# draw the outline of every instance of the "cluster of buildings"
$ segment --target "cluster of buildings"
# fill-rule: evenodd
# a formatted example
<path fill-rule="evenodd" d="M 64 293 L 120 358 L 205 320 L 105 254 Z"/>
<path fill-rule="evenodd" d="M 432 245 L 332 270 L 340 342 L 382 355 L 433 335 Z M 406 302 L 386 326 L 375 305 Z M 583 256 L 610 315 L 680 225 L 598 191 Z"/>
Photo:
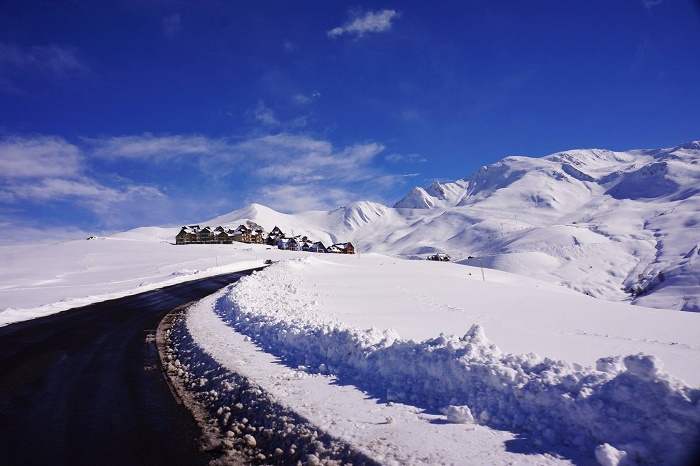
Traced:
<path fill-rule="evenodd" d="M 198 225 L 182 226 L 181 230 L 176 236 L 176 245 L 195 244 L 231 244 L 235 242 L 254 244 L 265 244 L 285 250 L 304 251 L 316 253 L 331 253 L 352 254 L 356 252 L 351 242 L 338 243 L 327 246 L 321 242 L 311 240 L 306 236 L 299 236 L 287 237 L 277 225 L 271 232 L 267 233 L 260 226 L 253 226 L 239 225 L 236 229 L 232 229 L 219 226 L 213 229 L 208 226 L 202 228 Z"/>

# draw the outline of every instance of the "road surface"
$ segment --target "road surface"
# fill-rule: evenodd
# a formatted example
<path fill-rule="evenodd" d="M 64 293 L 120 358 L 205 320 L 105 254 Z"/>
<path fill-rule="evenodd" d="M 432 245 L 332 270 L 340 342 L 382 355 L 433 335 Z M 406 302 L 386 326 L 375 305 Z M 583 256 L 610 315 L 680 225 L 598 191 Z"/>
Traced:
<path fill-rule="evenodd" d="M 200 431 L 186 408 L 173 397 L 160 371 L 154 335 L 159 322 L 170 310 L 189 302 L 200 299 L 249 273 L 241 272 L 195 281 L 75 309 L 50 316 L 0 328 L 0 465 L 73 464 L 150 464 L 189 465 L 206 464 L 208 457 L 199 451 L 197 444 Z"/>

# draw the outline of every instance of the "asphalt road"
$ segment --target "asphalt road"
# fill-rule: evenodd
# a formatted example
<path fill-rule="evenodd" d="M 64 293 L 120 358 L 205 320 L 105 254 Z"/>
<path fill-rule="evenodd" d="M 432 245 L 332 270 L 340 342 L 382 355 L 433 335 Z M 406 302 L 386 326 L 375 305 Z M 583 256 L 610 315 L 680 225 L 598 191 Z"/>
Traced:
<path fill-rule="evenodd" d="M 199 429 L 186 408 L 174 399 L 160 371 L 154 336 L 159 322 L 170 310 L 208 295 L 250 272 L 242 272 L 199 280 L 75 309 L 50 316 L 0 328 L 0 465 L 85 464 L 114 464 L 127 465 L 150 464 L 189 465 L 206 464 L 208 458 L 197 449 Z"/>

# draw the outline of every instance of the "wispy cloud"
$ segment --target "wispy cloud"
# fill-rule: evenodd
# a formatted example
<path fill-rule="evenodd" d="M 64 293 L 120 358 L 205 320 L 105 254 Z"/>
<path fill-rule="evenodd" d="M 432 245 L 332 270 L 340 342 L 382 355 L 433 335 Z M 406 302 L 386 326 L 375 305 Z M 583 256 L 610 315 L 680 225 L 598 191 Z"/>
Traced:
<path fill-rule="evenodd" d="M 163 194 L 157 188 L 142 186 L 128 186 L 122 189 L 117 189 L 105 186 L 89 178 L 70 179 L 50 178 L 45 178 L 33 183 L 11 184 L 6 187 L 6 192 L 10 192 L 16 199 L 20 199 L 45 202 L 50 200 L 54 201 L 72 198 L 86 201 L 93 205 L 105 205 L 120 202 L 134 198 L 162 198 Z"/>
<path fill-rule="evenodd" d="M 98 156 L 112 159 L 125 158 L 146 160 L 154 162 L 162 162 L 179 159 L 191 160 L 192 156 L 209 156 L 226 154 L 230 152 L 231 145 L 226 139 L 216 139 L 195 135 L 184 136 L 180 135 L 171 135 L 157 136 L 150 133 L 139 135 L 122 136 L 116 137 L 90 138 L 83 139 L 91 147 L 91 152 Z"/>
<path fill-rule="evenodd" d="M 264 180 L 283 180 L 295 183 L 301 183 L 307 181 L 334 180 L 342 179 L 349 182 L 364 180 L 373 177 L 373 170 L 368 163 L 385 148 L 381 145 L 376 143 L 360 144 L 337 150 L 327 141 L 320 141 L 309 137 L 284 134 L 268 136 L 248 141 L 241 146 L 259 160 L 265 160 L 265 165 L 257 169 L 252 173 L 257 177 Z"/>
<path fill-rule="evenodd" d="M 175 13 L 165 17 L 162 21 L 162 25 L 164 34 L 169 38 L 173 38 L 180 33 L 182 29 L 181 18 L 178 13 Z"/>
<path fill-rule="evenodd" d="M 283 133 L 236 138 L 212 138 L 201 135 L 156 135 L 151 133 L 111 137 L 81 138 L 75 144 L 56 136 L 0 136 L 0 210 L 11 212 L 5 216 L 12 219 L 13 212 L 48 211 L 54 205 L 57 212 L 88 211 L 102 228 L 122 228 L 148 224 L 198 220 L 219 214 L 223 209 L 241 207 L 240 202 L 259 202 L 280 211 L 327 210 L 361 199 L 383 200 L 382 193 L 405 184 L 405 176 L 387 173 L 380 162 L 385 147 L 375 141 L 337 147 L 327 140 L 309 135 Z M 387 156 L 391 160 L 414 159 L 418 156 Z M 128 176 L 134 172 L 140 182 L 131 181 Z"/>
<path fill-rule="evenodd" d="M 284 50 L 289 53 L 293 53 L 299 50 L 299 46 L 298 44 L 288 40 L 285 40 L 282 45 L 283 50 Z"/>
<path fill-rule="evenodd" d="M 265 126 L 270 127 L 277 127 L 281 125 L 280 120 L 276 116 L 274 111 L 270 108 L 265 105 L 265 101 L 260 100 L 257 105 L 253 111 L 253 116 L 256 122 L 260 123 Z"/>
<path fill-rule="evenodd" d="M 339 201 L 356 200 L 361 192 L 367 191 L 363 183 L 375 183 L 379 179 L 385 179 L 386 175 L 374 162 L 385 147 L 375 141 L 337 148 L 329 141 L 299 134 L 281 133 L 279 134 L 250 137 L 239 140 L 213 139 L 202 136 L 158 136 L 150 134 L 89 140 L 90 146 L 96 155 L 112 159 L 125 158 L 153 164 L 176 161 L 190 166 L 206 179 L 215 180 L 223 184 L 232 171 L 239 177 L 247 177 L 255 181 L 256 189 L 238 193 L 250 202 L 259 202 L 277 209 L 293 210 L 294 205 L 311 205 L 315 208 L 337 208 Z M 283 193 L 298 193 L 307 192 L 315 197 L 315 201 L 311 202 L 304 196 L 282 202 Z"/>
<path fill-rule="evenodd" d="M 644 7 L 648 10 L 650 10 L 655 7 L 661 5 L 666 0 L 642 0 L 642 3 Z"/>
<path fill-rule="evenodd" d="M 275 131 L 288 132 L 294 131 L 308 126 L 311 115 L 307 112 L 296 113 L 302 108 L 310 104 L 312 100 L 320 98 L 320 93 L 315 92 L 309 95 L 299 93 L 293 95 L 285 102 L 287 105 L 282 105 L 274 109 L 267 105 L 265 101 L 259 100 L 257 104 L 246 112 L 247 120 L 258 130 L 269 132 Z M 283 117 L 279 116 L 277 109 Z M 288 105 L 290 102 L 295 105 Z"/>
<path fill-rule="evenodd" d="M 61 211 L 68 209 L 67 205 L 73 205 L 78 210 L 87 210 L 101 217 L 103 224 L 106 217 L 116 216 L 114 225 L 122 225 L 123 220 L 130 215 L 129 211 L 135 211 L 153 201 L 162 201 L 166 197 L 158 187 L 137 184 L 113 176 L 111 186 L 99 181 L 91 172 L 85 149 L 56 136 L 24 136 L 8 135 L 0 140 L 0 208 L 8 213 L 3 217 L 12 219 L 16 224 L 29 221 L 12 215 L 12 212 L 33 212 L 33 206 L 60 206 Z M 36 217 L 35 222 L 41 223 L 42 219 Z M 78 232 L 79 227 L 72 227 Z"/>
<path fill-rule="evenodd" d="M 424 163 L 428 160 L 425 157 L 419 154 L 411 153 L 413 154 L 405 154 L 393 153 L 386 156 L 385 159 L 386 161 L 394 163 Z"/>
<path fill-rule="evenodd" d="M 655 48 L 649 38 L 645 37 L 639 45 L 634 55 L 630 65 L 630 70 L 634 72 L 638 71 L 644 68 L 648 63 L 654 54 Z"/>
<path fill-rule="evenodd" d="M 0 44 L 0 63 L 6 66 L 27 70 L 39 70 L 62 76 L 77 73 L 89 72 L 91 69 L 78 58 L 76 50 L 72 48 L 56 45 L 23 47 L 16 44 Z"/>
<path fill-rule="evenodd" d="M 312 101 L 321 97 L 321 92 L 314 92 L 309 95 L 303 94 L 296 94 L 292 96 L 292 101 L 297 104 L 302 105 L 308 104 L 312 102 Z"/>
<path fill-rule="evenodd" d="M 393 20 L 399 17 L 399 13 L 394 10 L 385 9 L 377 12 L 367 12 L 363 14 L 351 12 L 351 19 L 342 26 L 333 29 L 327 32 L 328 36 L 334 38 L 346 35 L 353 35 L 359 38 L 363 37 L 369 33 L 382 33 L 391 30 Z"/>
<path fill-rule="evenodd" d="M 78 56 L 78 51 L 74 48 L 52 44 L 44 46 L 35 46 L 27 47 L 14 44 L 0 43 L 0 87 L 7 92 L 18 93 L 23 92 L 23 82 L 27 76 L 34 77 L 39 77 L 49 81 L 69 79 L 90 74 L 92 69 Z"/>
<path fill-rule="evenodd" d="M 336 187 L 330 187 L 313 183 L 298 185 L 289 184 L 275 185 L 270 185 L 262 187 L 255 201 L 264 205 L 273 206 L 276 210 L 284 212 L 298 212 L 312 210 L 328 210 L 348 203 L 353 200 L 356 194 L 347 189 Z"/>
<path fill-rule="evenodd" d="M 82 158 L 77 147 L 58 137 L 25 137 L 11 136 L 0 142 L 0 179 L 40 178 L 45 177 L 77 177 L 81 170 Z"/>

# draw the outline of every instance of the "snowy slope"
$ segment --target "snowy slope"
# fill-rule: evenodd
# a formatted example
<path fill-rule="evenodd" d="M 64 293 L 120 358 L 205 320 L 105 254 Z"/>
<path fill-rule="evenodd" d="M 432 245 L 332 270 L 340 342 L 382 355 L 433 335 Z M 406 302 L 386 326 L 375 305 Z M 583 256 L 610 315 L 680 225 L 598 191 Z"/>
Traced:
<path fill-rule="evenodd" d="M 150 227 L 134 229 L 114 236 L 41 245 L 0 246 L 0 315 L 0 326 L 44 316 L 93 303 L 139 293 L 204 277 L 262 266 L 263 260 L 272 257 L 264 246 L 243 244 L 225 245 L 193 245 L 182 247 L 173 245 L 175 229 Z"/>
<path fill-rule="evenodd" d="M 189 311 L 180 354 L 188 355 L 182 367 L 191 368 L 190 380 L 200 380 L 198 391 L 210 395 L 220 431 L 236 430 L 223 408 L 229 405 L 227 393 L 235 383 L 208 375 L 220 373 L 219 365 L 246 377 L 323 430 L 354 445 L 383 464 L 593 464 L 594 458 L 602 465 L 619 464 L 611 460 L 627 457 L 625 464 L 685 464 L 700 426 L 699 389 L 700 348 L 696 340 L 699 314 L 630 306 L 591 299 L 568 289 L 497 271 L 488 271 L 484 282 L 478 269 L 451 264 L 399 260 L 375 254 L 360 256 L 315 255 L 276 264 L 201 302 Z M 504 433 L 533 441 L 535 446 L 526 455 L 504 448 L 511 441 Z M 211 357 L 217 364 L 200 364 Z"/>
<path fill-rule="evenodd" d="M 213 220 L 209 224 L 241 222 L 250 218 L 270 230 L 274 225 L 324 241 L 352 241 L 362 252 L 375 252 L 409 258 L 421 258 L 436 252 L 446 252 L 460 262 L 522 274 L 569 287 L 594 297 L 664 308 L 700 311 L 700 265 L 697 260 L 700 235 L 700 142 L 694 141 L 670 149 L 636 150 L 621 152 L 595 149 L 566 151 L 541 158 L 509 157 L 481 169 L 469 177 L 449 183 L 435 182 L 426 188 L 416 187 L 392 208 L 363 200 L 329 212 L 304 212 L 293 215 L 280 214 L 263 206 L 255 205 Z"/>

